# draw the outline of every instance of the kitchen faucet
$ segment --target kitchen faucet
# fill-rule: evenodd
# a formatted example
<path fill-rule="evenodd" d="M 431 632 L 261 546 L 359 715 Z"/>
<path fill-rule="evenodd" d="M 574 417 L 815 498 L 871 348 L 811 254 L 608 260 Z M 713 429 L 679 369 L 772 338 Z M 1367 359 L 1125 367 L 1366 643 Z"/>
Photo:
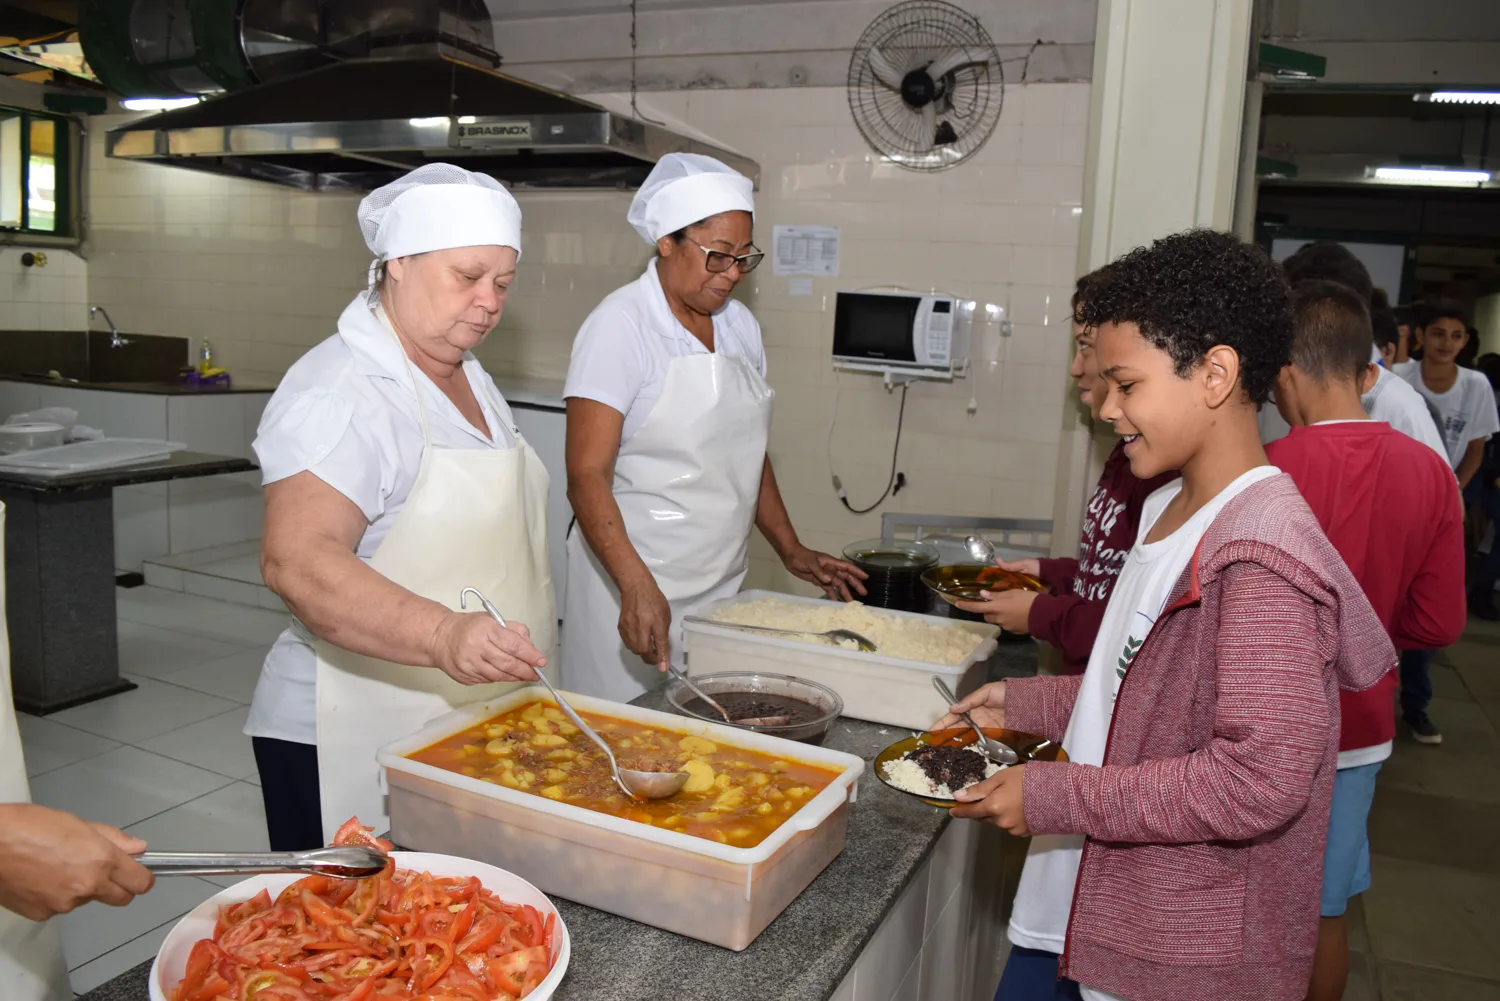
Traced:
<path fill-rule="evenodd" d="M 102 315 L 109 328 L 111 336 L 109 344 L 110 348 L 119 348 L 130 344 L 131 340 L 120 334 L 116 326 L 103 306 L 89 306 L 89 316 L 91 322 L 98 315 Z"/>

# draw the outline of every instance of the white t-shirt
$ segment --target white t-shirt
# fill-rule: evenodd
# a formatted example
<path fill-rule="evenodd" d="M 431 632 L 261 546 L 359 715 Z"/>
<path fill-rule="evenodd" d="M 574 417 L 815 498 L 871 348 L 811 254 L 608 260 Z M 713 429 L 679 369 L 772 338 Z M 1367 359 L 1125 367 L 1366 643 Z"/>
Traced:
<path fill-rule="evenodd" d="M 702 343 L 672 315 L 657 275 L 657 261 L 653 260 L 640 278 L 608 295 L 585 320 L 575 339 L 563 396 L 593 399 L 624 414 L 621 442 L 628 441 L 644 422 L 662 393 L 669 365 L 675 357 L 709 353 Z M 713 318 L 715 350 L 719 355 L 744 357 L 764 378 L 767 368 L 760 327 L 748 308 L 732 298 Z"/>
<path fill-rule="evenodd" d="M 405 354 L 389 325 L 370 311 L 361 292 L 339 318 L 338 333 L 313 348 L 290 368 L 265 409 L 253 444 L 266 485 L 309 470 L 356 504 L 370 522 L 355 550 L 360 558 L 369 561 L 401 511 L 419 470 L 423 446 L 421 415 L 412 387 L 415 375 L 434 448 L 514 448 L 520 435 L 508 405 L 478 361 L 467 354 L 462 365 L 494 440 L 473 427 L 441 390 L 415 366 L 407 367 Z M 311 634 L 296 619 L 268 651 L 244 730 L 247 735 L 316 744 L 316 661 Z"/>
<path fill-rule="evenodd" d="M 1178 479 L 1153 492 L 1144 502 L 1138 536 L 1116 582 L 1099 629 L 1062 744 L 1072 762 L 1096 767 L 1103 763 L 1114 703 L 1119 685 L 1209 526 L 1229 501 L 1253 484 L 1280 473 L 1274 466 L 1264 465 L 1243 473 L 1166 538 L 1148 544 L 1143 541 L 1170 501 L 1182 490 Z M 1009 925 L 1009 938 L 1017 946 L 1062 953 L 1084 839 L 1082 835 L 1038 835 L 1033 839 L 1021 877 Z M 1113 1001 L 1113 996 L 1085 987 L 1081 990 L 1087 1001 Z"/>
<path fill-rule="evenodd" d="M 1405 379 L 1382 367 L 1375 384 L 1368 393 L 1361 396 L 1361 404 L 1373 420 L 1386 422 L 1394 429 L 1432 448 L 1447 461 L 1449 456 L 1446 445 L 1438 431 L 1436 416 L 1427 402 Z"/>
<path fill-rule="evenodd" d="M 1470 442 L 1477 439 L 1485 439 L 1500 430 L 1500 420 L 1493 391 L 1486 377 L 1478 371 L 1459 367 L 1457 380 L 1449 390 L 1439 393 L 1428 388 L 1422 378 L 1420 362 L 1410 361 L 1396 365 L 1394 371 L 1403 378 L 1432 406 L 1451 467 L 1457 470 L 1463 459 Z"/>

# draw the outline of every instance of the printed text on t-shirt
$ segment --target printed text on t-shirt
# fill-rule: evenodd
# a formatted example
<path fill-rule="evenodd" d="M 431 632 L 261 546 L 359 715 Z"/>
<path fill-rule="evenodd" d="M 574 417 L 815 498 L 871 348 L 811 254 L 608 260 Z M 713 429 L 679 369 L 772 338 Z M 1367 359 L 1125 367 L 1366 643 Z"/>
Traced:
<path fill-rule="evenodd" d="M 1118 518 L 1126 509 L 1126 502 L 1113 498 L 1103 484 L 1097 486 L 1087 507 L 1085 520 L 1081 533 L 1083 558 L 1073 582 L 1074 595 L 1087 600 L 1103 600 L 1107 598 L 1114 579 L 1120 571 L 1129 552 L 1129 548 L 1117 549 L 1105 546 Z"/>

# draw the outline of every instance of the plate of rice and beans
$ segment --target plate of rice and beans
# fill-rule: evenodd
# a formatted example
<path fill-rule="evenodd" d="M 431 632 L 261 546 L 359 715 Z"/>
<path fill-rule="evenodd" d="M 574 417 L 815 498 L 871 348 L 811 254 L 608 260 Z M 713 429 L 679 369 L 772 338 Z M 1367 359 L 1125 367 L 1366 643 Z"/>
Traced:
<path fill-rule="evenodd" d="M 879 753 L 874 760 L 874 773 L 885 785 L 945 810 L 957 805 L 954 793 L 993 775 L 1004 767 L 990 762 L 975 748 L 976 739 L 972 729 L 962 728 L 914 734 L 892 744 Z M 1001 741 L 1016 751 L 1022 764 L 1032 761 L 1066 761 L 1067 756 L 1060 746 L 1036 735 L 1002 728 L 984 727 L 985 736 Z"/>

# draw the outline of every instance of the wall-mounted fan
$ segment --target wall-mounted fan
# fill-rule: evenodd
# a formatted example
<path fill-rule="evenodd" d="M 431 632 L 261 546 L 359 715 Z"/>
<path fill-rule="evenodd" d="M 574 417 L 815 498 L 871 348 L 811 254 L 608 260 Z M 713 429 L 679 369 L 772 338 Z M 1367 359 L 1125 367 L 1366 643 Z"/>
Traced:
<path fill-rule="evenodd" d="M 906 168 L 925 171 L 943 170 L 958 164 L 978 150 L 990 136 L 999 119 L 1004 93 L 1003 73 L 995 44 L 975 16 L 944 0 L 906 0 L 879 15 L 862 34 L 852 54 L 848 74 L 848 100 L 857 127 L 873 149 Z"/>

